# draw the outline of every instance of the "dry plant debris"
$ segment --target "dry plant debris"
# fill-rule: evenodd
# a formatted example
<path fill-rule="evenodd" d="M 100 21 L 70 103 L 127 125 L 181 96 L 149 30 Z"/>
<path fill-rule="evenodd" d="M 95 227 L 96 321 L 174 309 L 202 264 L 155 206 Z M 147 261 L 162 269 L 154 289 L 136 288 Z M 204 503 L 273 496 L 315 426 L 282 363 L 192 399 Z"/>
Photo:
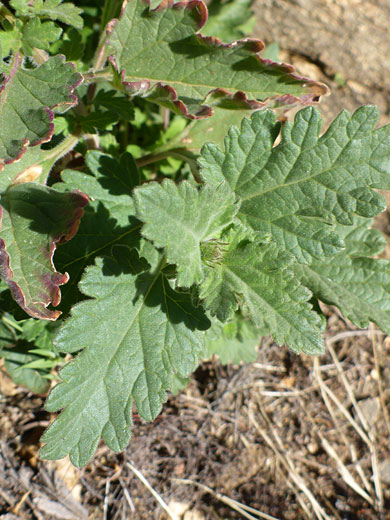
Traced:
<path fill-rule="evenodd" d="M 1 398 L 2 416 L 0 472 L 0 518 L 68 519 L 207 520 L 246 518 L 273 518 L 277 520 L 389 520 L 390 505 L 389 464 L 390 340 L 374 330 L 354 330 L 330 308 L 325 308 L 328 317 L 327 352 L 322 358 L 298 357 L 272 343 L 268 338 L 262 341 L 257 364 L 223 368 L 215 359 L 202 364 L 184 393 L 170 398 L 160 419 L 151 425 L 137 421 L 130 449 L 117 456 L 101 445 L 95 460 L 83 470 L 76 470 L 66 462 L 61 465 L 37 461 L 38 437 L 50 418 L 39 413 L 40 397 L 22 401 L 20 388 L 15 387 Z M 16 432 L 10 427 L 18 423 Z"/>

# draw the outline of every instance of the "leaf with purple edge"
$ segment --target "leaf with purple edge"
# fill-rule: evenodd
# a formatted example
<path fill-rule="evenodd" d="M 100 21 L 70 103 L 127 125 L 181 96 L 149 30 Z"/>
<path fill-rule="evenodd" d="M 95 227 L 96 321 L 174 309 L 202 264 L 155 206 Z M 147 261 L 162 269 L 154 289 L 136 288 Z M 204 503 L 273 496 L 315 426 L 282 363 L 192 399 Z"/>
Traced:
<path fill-rule="evenodd" d="M 57 306 L 61 299 L 60 286 L 68 281 L 68 273 L 62 274 L 56 271 L 52 261 L 56 245 L 72 238 L 76 232 L 83 213 L 83 208 L 88 202 L 88 197 L 80 192 L 61 193 L 51 188 L 33 183 L 24 183 L 11 187 L 1 195 L 0 208 L 1 223 L 0 230 L 0 275 L 8 285 L 15 300 L 32 317 L 51 320 L 56 320 L 61 313 L 47 308 L 49 304 Z"/>
<path fill-rule="evenodd" d="M 207 8 L 201 0 L 174 3 L 170 0 L 164 1 L 155 9 L 150 11 L 145 0 L 130 0 L 123 12 L 120 20 L 110 26 L 109 44 L 110 60 L 121 76 L 122 86 L 130 95 L 140 95 L 160 105 L 193 119 L 208 117 L 213 114 L 213 106 L 252 109 L 289 104 L 304 104 L 318 100 L 320 96 L 327 93 L 327 87 L 323 84 L 296 76 L 291 66 L 264 60 L 258 54 L 264 47 L 260 40 L 248 39 L 224 45 L 218 38 L 201 36 L 198 32 L 207 20 Z"/>
<path fill-rule="evenodd" d="M 82 82 L 82 76 L 76 72 L 73 64 L 64 62 L 63 55 L 50 58 L 40 66 L 34 69 L 24 69 L 22 56 L 16 53 L 10 66 L 3 65 L 3 80 L 0 86 L 0 171 L 6 165 L 19 159 L 25 152 L 28 146 L 33 146 L 50 140 L 54 130 L 53 119 L 54 111 L 64 111 L 77 103 L 77 99 L 73 92 L 74 88 Z"/>
<path fill-rule="evenodd" d="M 45 184 L 49 174 L 53 166 L 60 158 L 77 144 L 78 137 L 73 135 L 69 135 L 56 146 L 47 150 L 39 146 L 28 148 L 26 152 L 19 160 L 5 166 L 0 176 L 0 192 L 5 191 L 9 186 L 29 182 L 36 182 L 40 184 Z"/>

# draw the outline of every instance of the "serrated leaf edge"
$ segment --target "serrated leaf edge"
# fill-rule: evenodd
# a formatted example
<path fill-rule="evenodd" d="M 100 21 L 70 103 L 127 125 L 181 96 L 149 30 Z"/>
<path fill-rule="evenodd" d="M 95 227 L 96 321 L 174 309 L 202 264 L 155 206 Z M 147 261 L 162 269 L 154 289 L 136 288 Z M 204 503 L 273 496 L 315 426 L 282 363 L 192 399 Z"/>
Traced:
<path fill-rule="evenodd" d="M 69 91 L 69 100 L 57 104 L 50 107 L 43 107 L 47 114 L 50 122 L 48 131 L 46 135 L 36 141 L 30 142 L 28 138 L 23 139 L 20 151 L 15 158 L 3 160 L 0 157 L 0 172 L 4 169 L 5 165 L 15 162 L 21 159 L 21 158 L 27 150 L 28 146 L 35 146 L 50 141 L 54 132 L 54 122 L 53 124 L 54 114 L 53 109 L 58 106 L 67 106 L 70 108 L 78 104 L 77 96 L 73 92 L 84 80 L 83 76 L 77 72 L 75 64 L 71 62 L 66 62 L 66 57 L 63 55 L 56 55 L 60 57 L 63 62 L 73 67 L 78 76 L 78 80 L 73 84 L 67 87 Z M 4 104 L 4 96 L 2 96 L 5 90 L 7 84 L 17 72 L 18 68 L 23 63 L 23 57 L 19 52 L 15 54 L 13 66 L 8 76 L 2 78 L 0 88 L 0 104 Z"/>
<path fill-rule="evenodd" d="M 32 302 L 42 306 L 42 311 L 33 310 L 27 305 L 25 296 L 21 288 L 13 279 L 13 272 L 10 266 L 10 258 L 7 252 L 4 240 L 0 237 L 0 277 L 6 282 L 10 289 L 13 298 L 24 311 L 34 318 L 44 319 L 54 321 L 62 314 L 60 311 L 54 311 L 47 308 L 50 303 L 55 307 L 59 305 L 61 298 L 60 286 L 68 282 L 69 278 L 68 272 L 63 274 L 56 271 L 53 259 L 57 245 L 70 240 L 77 232 L 79 224 L 84 212 L 84 207 L 89 203 L 89 197 L 78 190 L 71 192 L 79 197 L 79 206 L 75 212 L 74 219 L 68 223 L 68 226 L 65 232 L 58 236 L 53 237 L 49 244 L 49 250 L 48 254 L 53 272 L 51 277 L 45 281 L 50 287 L 51 296 L 40 302 Z M 0 232 L 2 225 L 3 209 L 0 205 Z"/>
<path fill-rule="evenodd" d="M 220 38 L 195 33 L 194 36 L 205 46 L 216 46 L 226 48 L 231 48 L 241 46 L 251 53 L 263 64 L 267 66 L 277 68 L 299 81 L 305 81 L 304 86 L 309 89 L 307 94 L 299 97 L 288 94 L 281 96 L 271 96 L 262 101 L 249 100 L 244 91 L 233 93 L 223 88 L 212 89 L 204 98 L 203 103 L 212 96 L 231 101 L 237 102 L 237 108 L 252 110 L 265 108 L 271 105 L 282 106 L 298 103 L 303 106 L 318 102 L 321 97 L 329 94 L 329 89 L 325 84 L 297 75 L 293 66 L 285 63 L 280 63 L 261 58 L 258 53 L 264 49 L 264 44 L 260 39 L 248 38 L 227 44 L 223 43 Z M 151 88 L 151 81 L 147 79 L 131 82 L 125 81 L 126 70 L 118 67 L 115 57 L 109 55 L 108 59 L 120 77 L 122 85 L 130 95 L 146 95 L 159 89 L 164 91 L 167 100 L 171 102 L 182 116 L 195 120 L 211 117 L 214 113 L 214 109 L 206 104 L 200 105 L 200 109 L 196 114 L 191 114 L 184 102 L 179 99 L 176 89 L 168 84 L 157 82 Z M 208 17 L 208 10 L 203 0 L 197 0 L 183 1 L 175 3 L 174 0 L 163 0 L 152 12 L 156 12 L 167 9 L 185 9 L 194 11 L 199 31 L 204 25 Z M 108 39 L 119 19 L 112 19 L 107 26 L 106 32 Z M 122 5 L 121 18 L 128 2 L 127 0 Z M 143 0 L 146 5 L 150 5 L 150 0 Z"/>

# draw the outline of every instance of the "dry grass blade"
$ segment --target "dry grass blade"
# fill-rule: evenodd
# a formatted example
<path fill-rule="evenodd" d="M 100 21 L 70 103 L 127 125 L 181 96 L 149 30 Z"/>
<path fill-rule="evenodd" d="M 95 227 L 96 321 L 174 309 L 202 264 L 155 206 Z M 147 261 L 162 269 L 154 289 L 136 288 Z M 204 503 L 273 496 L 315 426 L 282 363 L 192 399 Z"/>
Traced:
<path fill-rule="evenodd" d="M 136 513 L 135 512 L 135 507 L 133 501 L 127 488 L 122 478 L 119 478 L 119 481 L 123 491 L 125 497 L 130 509 L 132 514 Z"/>
<path fill-rule="evenodd" d="M 335 404 L 340 411 L 359 435 L 366 444 L 370 446 L 371 442 L 367 435 L 360 426 L 359 426 L 345 407 L 338 399 L 334 393 L 324 382 L 320 374 L 319 367 L 318 359 L 314 359 L 314 369 L 315 375 L 320 387 L 323 397 L 325 403 L 336 425 L 337 423 L 333 413 L 332 408 L 328 403 L 327 397 L 329 397 Z"/>
<path fill-rule="evenodd" d="M 330 444 L 323 436 L 319 434 L 323 448 L 327 452 L 330 457 L 336 461 L 337 468 L 345 483 L 366 500 L 372 505 L 375 504 L 373 500 L 357 483 L 350 472 L 344 464 L 334 449 Z"/>
<path fill-rule="evenodd" d="M 193 485 L 201 489 L 210 494 L 216 498 L 223 503 L 227 505 L 232 509 L 238 512 L 246 518 L 250 520 L 256 520 L 256 518 L 249 513 L 251 513 L 257 517 L 266 520 L 278 520 L 278 519 L 265 513 L 263 513 L 251 507 L 245 505 L 218 492 L 216 492 L 207 486 L 205 485 L 189 479 L 179 479 L 175 478 L 171 480 L 188 485 Z"/>
<path fill-rule="evenodd" d="M 103 519 L 106 520 L 107 520 L 108 509 L 109 497 L 110 486 L 110 482 L 109 478 L 106 482 L 105 489 L 105 493 L 103 507 Z"/>
<path fill-rule="evenodd" d="M 390 419 L 384 396 L 383 383 L 381 373 L 381 366 L 379 358 L 377 336 L 378 331 L 373 328 L 371 323 L 370 325 L 370 337 L 372 342 L 374 358 L 375 368 L 377 375 L 378 386 L 380 401 L 387 429 L 390 437 Z"/>
<path fill-rule="evenodd" d="M 340 376 L 341 380 L 354 407 L 357 415 L 365 431 L 369 433 L 369 426 L 358 404 L 352 388 L 345 375 L 344 371 L 336 354 L 332 346 L 333 343 L 337 342 L 338 335 L 326 341 L 326 345 L 331 355 Z M 355 332 L 361 332 L 360 330 Z M 365 441 L 369 444 L 369 442 Z"/>
<path fill-rule="evenodd" d="M 278 459 L 288 472 L 290 478 L 301 492 L 303 492 L 309 501 L 318 520 L 330 520 L 330 517 L 326 513 L 312 493 L 308 488 L 304 480 L 296 469 L 292 460 L 283 448 L 283 444 L 278 434 L 273 427 L 259 400 L 257 400 L 262 416 L 270 429 L 279 447 L 278 448 L 267 433 L 256 420 L 253 413 L 249 410 L 248 411 L 249 420 L 274 452 Z M 312 519 L 312 515 L 307 511 L 308 518 Z M 300 496 L 296 493 L 298 498 Z"/>
<path fill-rule="evenodd" d="M 357 401 L 352 387 L 348 381 L 340 362 L 332 345 L 337 342 L 337 335 L 326 342 L 327 347 L 337 368 L 340 378 L 351 401 L 358 417 L 364 429 L 367 433 L 365 440 L 370 450 L 372 471 L 378 508 L 381 513 L 383 511 L 384 503 L 383 491 L 380 479 L 377 460 L 378 460 L 375 442 L 375 437 Z M 383 333 L 372 328 L 372 330 L 366 332 L 372 337 L 373 333 L 378 334 L 383 334 Z M 350 331 L 353 332 L 364 332 L 362 331 Z"/>
<path fill-rule="evenodd" d="M 140 471 L 135 468 L 131 463 L 127 462 L 126 464 L 137 477 L 144 485 L 149 491 L 160 505 L 167 514 L 171 520 L 177 520 L 176 516 L 171 512 L 168 506 L 158 493 L 154 490 L 147 480 Z"/>

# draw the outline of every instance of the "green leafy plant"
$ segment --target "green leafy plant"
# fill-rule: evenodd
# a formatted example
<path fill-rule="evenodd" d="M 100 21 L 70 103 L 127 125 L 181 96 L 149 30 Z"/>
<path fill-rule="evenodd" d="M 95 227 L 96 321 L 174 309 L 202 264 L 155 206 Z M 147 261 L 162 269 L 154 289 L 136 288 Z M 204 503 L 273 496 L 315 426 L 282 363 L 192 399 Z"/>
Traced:
<path fill-rule="evenodd" d="M 12 379 L 36 392 L 45 393 L 60 366 L 59 381 L 49 393 L 46 409 L 61 412 L 42 437 L 41 457 L 55 459 L 69 454 L 74 465 L 83 466 L 91 459 L 101 438 L 116 452 L 125 448 L 130 439 L 133 407 L 148 422 L 156 418 L 170 390 L 178 391 L 203 358 L 218 353 L 223 363 L 255 360 L 259 335 L 271 335 L 277 343 L 298 353 L 321 354 L 324 321 L 318 301 L 336 305 L 347 318 L 363 328 L 371 321 L 390 333 L 390 261 L 378 258 L 385 246 L 384 237 L 371 227 L 373 217 L 386 207 L 378 190 L 390 190 L 390 127 L 376 128 L 378 109 L 366 105 L 352 115 L 343 111 L 323 134 L 320 112 L 312 106 L 328 89 L 322 84 L 296 75 L 291 67 L 261 57 L 262 42 L 243 38 L 251 24 L 250 0 L 211 1 L 209 21 L 206 6 L 199 0 L 186 3 L 127 1 L 121 11 L 114 2 L 78 2 L 78 6 L 59 0 L 13 0 L 0 6 L 1 84 L 0 103 L 0 262 L 1 356 Z M 299 109 L 293 121 L 288 119 L 288 110 Z"/>

